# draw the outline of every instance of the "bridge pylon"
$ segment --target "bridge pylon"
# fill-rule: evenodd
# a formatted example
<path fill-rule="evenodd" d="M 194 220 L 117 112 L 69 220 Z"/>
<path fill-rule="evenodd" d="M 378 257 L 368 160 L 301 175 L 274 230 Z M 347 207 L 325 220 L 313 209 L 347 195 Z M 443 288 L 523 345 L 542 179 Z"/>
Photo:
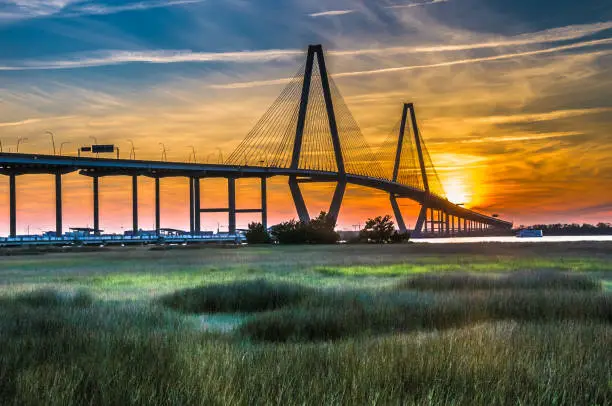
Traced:
<path fill-rule="evenodd" d="M 422 202 L 419 215 L 412 234 L 416 237 L 422 233 L 423 226 L 426 222 L 427 204 L 430 192 L 429 181 L 421 137 L 417 121 L 415 109 L 413 103 L 404 103 L 402 113 L 396 147 L 392 178 L 392 182 L 400 182 L 400 173 L 402 170 L 402 157 L 413 152 L 404 150 L 404 145 L 407 140 L 406 134 L 410 132 L 406 130 L 412 128 L 414 139 L 414 144 L 418 160 L 418 165 L 420 172 L 419 186 L 423 188 L 424 192 L 424 198 Z M 397 199 L 401 197 L 391 192 L 390 197 L 390 201 L 399 230 L 404 234 L 407 230 Z M 408 116 L 410 116 L 410 123 L 408 123 Z M 410 141 L 409 145 L 413 144 Z"/>
<path fill-rule="evenodd" d="M 331 140 L 337 173 L 336 186 L 328 214 L 333 220 L 337 221 L 347 183 L 343 152 L 336 119 L 332 94 L 322 45 L 309 45 L 300 98 L 300 102 L 292 154 L 290 169 L 297 170 L 300 164 L 305 129 L 311 95 L 311 88 L 315 63 L 318 68 L 318 74 L 325 107 L 325 111 L 319 113 L 327 116 L 327 123 Z M 289 180 L 289 185 L 298 216 L 303 223 L 311 220 L 299 185 L 300 181 L 293 175 Z"/>

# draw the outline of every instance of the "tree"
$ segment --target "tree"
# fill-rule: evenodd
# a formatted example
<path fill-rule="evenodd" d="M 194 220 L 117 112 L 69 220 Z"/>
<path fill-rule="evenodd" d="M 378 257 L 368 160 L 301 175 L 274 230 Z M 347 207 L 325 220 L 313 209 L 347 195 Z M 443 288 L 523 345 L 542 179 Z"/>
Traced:
<path fill-rule="evenodd" d="M 390 238 L 390 242 L 395 244 L 396 243 L 401 243 L 409 241 L 410 237 L 410 233 L 406 231 L 406 232 L 401 233 L 403 232 L 394 231 Z"/>
<path fill-rule="evenodd" d="M 271 228 L 271 233 L 275 240 L 277 240 L 281 244 L 302 244 L 306 242 L 306 227 L 303 222 L 294 220 L 289 221 L 285 222 L 275 225 Z"/>
<path fill-rule="evenodd" d="M 339 241 L 340 237 L 338 233 L 335 230 L 336 223 L 334 219 L 325 212 L 321 211 L 319 216 L 311 220 L 306 227 L 306 236 L 307 242 L 315 244 L 334 244 Z"/>
<path fill-rule="evenodd" d="M 248 225 L 248 230 L 245 235 L 248 243 L 251 244 L 267 244 L 271 242 L 271 238 L 268 232 L 261 223 L 253 222 Z"/>
<path fill-rule="evenodd" d="M 395 231 L 394 224 L 389 214 L 385 216 L 379 216 L 375 218 L 371 218 L 366 221 L 364 229 L 360 233 L 361 238 L 376 243 L 382 243 L 389 242 Z"/>
<path fill-rule="evenodd" d="M 334 244 L 340 239 L 339 234 L 335 232 L 335 220 L 324 212 L 320 212 L 319 216 L 306 223 L 300 221 L 292 220 L 275 225 L 271 229 L 272 236 L 281 244 L 303 244 L 307 243 L 316 244 Z"/>

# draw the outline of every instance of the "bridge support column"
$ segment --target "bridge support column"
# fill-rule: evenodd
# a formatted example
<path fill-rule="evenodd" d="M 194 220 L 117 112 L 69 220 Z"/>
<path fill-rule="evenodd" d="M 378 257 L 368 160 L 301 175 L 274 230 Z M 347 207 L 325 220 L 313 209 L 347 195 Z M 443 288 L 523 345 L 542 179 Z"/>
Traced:
<path fill-rule="evenodd" d="M 63 233 L 63 229 L 62 206 L 62 174 L 59 172 L 55 174 L 55 193 L 56 225 L 56 237 L 61 237 Z"/>
<path fill-rule="evenodd" d="M 291 176 L 289 179 L 289 185 L 292 196 L 296 209 L 299 218 L 301 222 L 307 223 L 311 220 L 306 206 L 304 200 L 299 184 L 295 176 Z"/>
<path fill-rule="evenodd" d="M 9 213 L 10 233 L 10 237 L 16 237 L 17 233 L 16 226 L 16 216 L 17 218 L 16 211 L 16 174 L 9 174 L 9 189 L 10 187 L 9 196 L 9 202 L 10 208 Z"/>
<path fill-rule="evenodd" d="M 93 187 L 93 223 L 94 235 L 100 235 L 99 212 L 99 178 L 96 174 L 92 177 Z"/>
<path fill-rule="evenodd" d="M 194 178 L 190 176 L 189 181 L 189 197 L 190 219 L 190 234 L 194 234 L 195 228 L 195 209 L 194 204 L 195 206 L 194 197 Z"/>
<path fill-rule="evenodd" d="M 228 219 L 228 223 L 229 233 L 234 234 L 236 231 L 236 178 L 228 178 L 228 213 L 229 211 Z"/>
<path fill-rule="evenodd" d="M 428 211 L 430 211 L 430 228 L 429 232 L 433 234 L 435 230 L 434 227 L 434 209 L 432 208 Z"/>
<path fill-rule="evenodd" d="M 450 217 L 448 213 L 446 211 L 445 214 L 445 233 L 447 236 L 451 234 L 450 225 Z"/>
<path fill-rule="evenodd" d="M 328 214 L 334 221 L 334 223 L 337 222 L 344 194 L 345 194 L 347 183 L 345 179 L 340 179 L 337 184 L 335 190 L 329 210 Z"/>
<path fill-rule="evenodd" d="M 133 174 L 132 179 L 132 230 L 134 236 L 138 235 L 139 231 L 138 210 L 138 176 Z"/>
<path fill-rule="evenodd" d="M 415 225 L 414 230 L 415 237 L 419 237 L 420 236 L 422 232 L 423 226 L 425 226 L 425 232 L 427 232 L 427 208 L 425 204 L 424 203 L 421 207 L 417 221 Z"/>
<path fill-rule="evenodd" d="M 201 185 L 199 176 L 193 179 L 194 183 L 193 194 L 194 192 L 194 229 L 195 233 L 199 235 L 201 232 L 201 195 L 200 187 Z"/>
<path fill-rule="evenodd" d="M 407 231 L 405 223 L 400 209 L 396 198 L 392 193 L 390 196 L 390 201 L 394 215 L 395 218 L 398 225 L 399 231 L 402 233 L 406 233 Z"/>
<path fill-rule="evenodd" d="M 155 181 L 155 225 L 156 235 L 160 234 L 161 225 L 160 223 L 161 219 L 160 206 L 160 178 L 156 176 Z"/>
<path fill-rule="evenodd" d="M 261 223 L 266 231 L 268 227 L 268 220 L 267 197 L 267 178 L 262 177 L 260 182 L 261 190 Z"/>

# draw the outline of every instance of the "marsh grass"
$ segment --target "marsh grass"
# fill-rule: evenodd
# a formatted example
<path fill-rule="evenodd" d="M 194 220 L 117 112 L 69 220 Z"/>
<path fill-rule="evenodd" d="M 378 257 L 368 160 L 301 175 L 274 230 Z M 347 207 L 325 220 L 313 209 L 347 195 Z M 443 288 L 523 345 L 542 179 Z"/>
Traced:
<path fill-rule="evenodd" d="M 164 296 L 159 299 L 160 303 L 170 308 L 188 313 L 223 312 L 258 312 L 277 309 L 297 303 L 315 291 L 300 285 L 287 283 L 272 283 L 262 279 L 238 282 L 226 284 L 217 284 L 182 290 Z"/>
<path fill-rule="evenodd" d="M 283 309 L 258 315 L 248 320 L 240 327 L 239 332 L 243 337 L 258 341 L 282 342 L 289 341 L 322 341 L 342 339 L 348 337 L 386 334 L 396 332 L 410 332 L 436 329 L 441 330 L 490 321 L 516 320 L 529 322 L 536 321 L 582 320 L 600 322 L 612 322 L 612 300 L 609 295 L 577 292 L 540 290 L 530 291 L 483 292 L 477 295 L 455 294 L 437 295 L 383 292 L 376 295 L 356 295 L 346 294 L 336 300 L 324 299 L 322 303 Z"/>
<path fill-rule="evenodd" d="M 95 253 L 0 258 L 0 405 L 217 405 L 292 404 L 563 405 L 612 405 L 612 330 L 610 284 L 611 245 L 481 245 L 437 247 L 412 245 L 401 246 L 311 247 L 265 247 L 231 250 L 212 248 L 181 251 L 112 250 Z M 524 270 L 573 272 L 604 280 L 602 290 L 537 282 L 538 287 L 515 285 L 509 288 L 424 289 L 401 286 L 421 272 L 458 271 L 494 278 Z M 223 317 L 243 323 L 241 328 L 212 333 L 201 328 L 208 317 Z M 215 310 L 241 313 L 210 315 Z"/>
<path fill-rule="evenodd" d="M 555 290 L 596 291 L 602 288 L 601 282 L 588 275 L 564 272 L 544 271 L 527 271 L 510 273 L 499 275 L 480 275 L 463 272 L 457 273 L 431 274 L 423 274 L 410 277 L 398 284 L 398 289 L 410 289 L 432 291 L 483 290 L 536 290 L 540 289 Z"/>
<path fill-rule="evenodd" d="M 141 405 L 364 404 L 497 405 L 514 404 L 576 404 L 605 405 L 612 401 L 609 358 L 612 341 L 612 330 L 609 325 L 589 322 L 523 323 L 508 322 L 479 324 L 466 328 L 427 333 L 395 334 L 379 338 L 350 339 L 337 343 L 259 345 L 253 346 L 221 336 L 206 335 L 184 328 L 156 330 L 139 320 L 143 315 L 140 311 L 127 315 L 122 322 L 131 321 L 132 327 L 109 331 L 94 327 L 109 316 L 102 308 L 95 306 L 88 309 L 76 308 L 70 313 L 51 312 L 51 319 L 62 321 L 57 327 L 42 334 L 24 328 L 5 335 L 6 318 L 2 317 L 3 344 L 0 348 L 0 396 L 3 404 L 28 405 L 136 404 Z M 13 314 L 25 317 L 42 319 L 48 316 L 42 309 L 28 307 L 28 313 Z M 18 305 L 12 311 L 22 312 L 26 307 Z M 87 317 L 89 324 L 80 324 Z"/>
<path fill-rule="evenodd" d="M 34 291 L 22 293 L 10 298 L 0 298 L 0 306 L 8 306 L 17 304 L 26 306 L 51 308 L 58 307 L 87 307 L 92 305 L 94 299 L 90 293 L 84 290 L 80 290 L 75 292 L 63 291 L 59 291 L 51 289 L 43 289 Z"/>

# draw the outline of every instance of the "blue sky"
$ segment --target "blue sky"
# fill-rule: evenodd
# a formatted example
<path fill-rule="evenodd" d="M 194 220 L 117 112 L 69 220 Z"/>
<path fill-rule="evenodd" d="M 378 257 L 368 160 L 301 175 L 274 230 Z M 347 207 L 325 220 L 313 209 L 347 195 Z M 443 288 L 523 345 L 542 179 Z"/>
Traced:
<path fill-rule="evenodd" d="M 612 199 L 601 191 L 612 181 L 612 168 L 608 158 L 612 152 L 612 4 L 609 0 L 571 1 L 440 0 L 350 1 L 143 0 L 139 1 L 25 0 L 0 0 L 0 137 L 6 148 L 15 148 L 16 138 L 27 136 L 26 152 L 48 152 L 49 142 L 44 130 L 51 130 L 74 144 L 85 143 L 90 136 L 121 144 L 129 133 L 143 158 L 157 158 L 159 140 L 169 140 L 178 145 L 194 144 L 202 156 L 210 156 L 220 148 L 229 155 L 301 64 L 309 43 L 323 43 L 328 51 L 328 64 L 365 135 L 374 146 L 385 138 L 397 120 L 401 101 L 416 101 L 426 137 L 448 187 L 461 189 L 475 207 L 496 211 L 523 222 L 563 220 L 579 212 L 584 220 L 610 219 Z M 171 159 L 184 160 L 189 151 L 177 145 L 168 153 Z M 350 225 L 353 218 L 339 219 Z M 295 215 L 281 210 L 279 216 Z"/>

